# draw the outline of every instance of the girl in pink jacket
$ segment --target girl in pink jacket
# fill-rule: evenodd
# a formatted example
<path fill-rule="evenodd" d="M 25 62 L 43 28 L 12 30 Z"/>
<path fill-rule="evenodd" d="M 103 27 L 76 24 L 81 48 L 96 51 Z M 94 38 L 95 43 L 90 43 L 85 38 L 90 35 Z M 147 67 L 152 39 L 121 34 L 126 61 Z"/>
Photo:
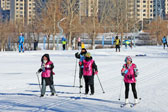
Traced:
<path fill-rule="evenodd" d="M 97 65 L 96 65 L 94 60 L 92 58 L 90 53 L 88 51 L 85 56 L 85 58 L 81 64 L 80 66 L 84 65 L 82 66 L 84 66 L 83 70 L 83 74 L 85 82 L 85 94 L 87 95 L 89 91 L 89 86 L 91 90 L 91 94 L 89 95 L 94 95 L 94 75 L 97 75 L 98 73 Z"/>
<path fill-rule="evenodd" d="M 125 59 L 125 63 L 127 64 L 124 64 L 122 69 L 121 72 L 122 76 L 124 76 L 125 88 L 125 102 L 126 104 L 129 103 L 128 97 L 129 93 L 129 85 L 131 84 L 134 97 L 135 101 L 134 99 L 134 103 L 138 103 L 138 100 L 136 88 L 136 81 L 135 77 L 136 78 L 138 74 L 138 70 L 135 64 L 133 63 L 132 62 L 132 58 L 129 56 L 128 55 Z"/>
<path fill-rule="evenodd" d="M 41 74 L 42 80 L 41 84 L 42 86 L 41 93 L 41 97 L 43 97 L 45 93 L 46 90 L 46 86 L 49 85 L 50 87 L 51 92 L 51 96 L 55 96 L 54 95 L 56 92 L 54 86 L 53 76 L 55 73 L 53 71 L 54 65 L 52 61 L 50 61 L 50 59 L 49 54 L 44 54 L 41 59 L 42 65 L 41 63 L 41 67 L 38 71 L 39 73 L 42 72 Z"/>

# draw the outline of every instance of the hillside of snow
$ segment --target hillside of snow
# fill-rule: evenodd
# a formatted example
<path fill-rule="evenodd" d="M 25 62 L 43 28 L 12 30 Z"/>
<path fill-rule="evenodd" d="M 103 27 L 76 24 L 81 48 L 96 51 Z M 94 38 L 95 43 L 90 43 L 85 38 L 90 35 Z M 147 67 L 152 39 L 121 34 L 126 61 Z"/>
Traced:
<path fill-rule="evenodd" d="M 97 77 L 94 78 L 95 84 L 95 93 L 93 96 L 87 95 L 88 96 L 83 95 L 84 91 L 84 88 L 82 88 L 82 94 L 79 94 L 79 77 L 78 73 L 79 71 L 79 67 L 77 67 L 77 71 L 75 83 L 75 87 L 73 87 L 76 60 L 74 55 L 78 50 L 72 51 L 26 51 L 25 53 L 11 52 L 0 52 L 0 112 L 94 112 L 138 112 L 166 112 L 168 108 L 168 49 L 164 50 L 161 46 L 144 46 L 140 47 L 136 47 L 132 49 L 126 49 L 123 47 L 120 52 L 115 53 L 115 49 L 109 49 L 89 50 L 93 57 L 98 67 L 99 77 L 105 91 L 104 95 L 101 88 Z M 139 70 L 139 75 L 137 78 L 137 89 L 138 97 L 141 98 L 140 103 L 135 106 L 136 107 L 131 108 L 127 106 L 121 109 L 120 106 L 124 101 L 124 84 L 120 72 L 126 56 L 132 56 L 134 62 L 137 66 Z M 41 63 L 41 56 L 45 53 L 49 53 L 51 59 L 54 63 L 55 67 L 54 70 L 55 74 L 54 79 L 54 83 L 58 96 L 50 96 L 50 90 L 47 86 L 47 91 L 45 97 L 40 98 L 40 92 L 37 78 L 36 73 L 40 67 Z M 134 102 L 133 96 L 131 87 L 129 93 L 129 98 L 130 102 Z M 120 89 L 122 89 L 121 93 L 121 101 L 118 100 L 120 92 Z M 146 56 L 135 56 L 140 54 L 142 55 L 146 54 Z M 83 83 L 84 86 L 84 80 Z"/>

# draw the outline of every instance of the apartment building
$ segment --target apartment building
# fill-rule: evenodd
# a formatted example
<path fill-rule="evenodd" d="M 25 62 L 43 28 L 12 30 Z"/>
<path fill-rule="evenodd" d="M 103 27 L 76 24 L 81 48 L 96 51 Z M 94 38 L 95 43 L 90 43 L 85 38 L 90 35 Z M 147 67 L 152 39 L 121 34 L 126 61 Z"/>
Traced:
<path fill-rule="evenodd" d="M 3 21 L 11 19 L 10 18 L 10 0 L 0 0 L 0 16 L 2 17 L 1 20 Z"/>
<path fill-rule="evenodd" d="M 1 9 L 4 10 L 10 10 L 10 0 L 2 0 L 0 1 L 1 7 Z"/>
<path fill-rule="evenodd" d="M 153 3 L 154 5 L 153 0 L 138 0 L 136 1 L 137 3 L 137 7 L 136 5 L 137 11 L 136 9 L 137 13 L 137 18 L 141 20 L 141 21 L 145 19 L 145 20 L 149 20 L 153 19 L 154 13 L 154 9 L 153 5 L 154 7 Z"/>
<path fill-rule="evenodd" d="M 35 6 L 35 1 L 33 0 L 26 0 L 25 3 L 25 20 L 26 24 L 30 24 L 33 20 L 35 16 L 35 9 L 36 11 Z"/>
<path fill-rule="evenodd" d="M 11 0 L 11 10 L 10 19 L 11 21 L 20 22 L 26 24 L 27 24 L 31 23 L 35 15 L 35 1 L 33 0 Z"/>
<path fill-rule="evenodd" d="M 92 16 L 96 16 L 94 15 L 98 16 L 98 6 L 99 2 L 98 1 L 100 0 L 80 0 L 80 14 L 81 16 L 85 16 L 89 17 Z"/>

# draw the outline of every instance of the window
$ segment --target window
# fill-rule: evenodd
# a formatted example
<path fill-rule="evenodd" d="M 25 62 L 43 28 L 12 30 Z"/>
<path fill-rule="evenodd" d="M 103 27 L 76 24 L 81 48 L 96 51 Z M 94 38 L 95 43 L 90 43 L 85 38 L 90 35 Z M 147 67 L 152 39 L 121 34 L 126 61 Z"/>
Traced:
<path fill-rule="evenodd" d="M 143 16 L 146 16 L 146 14 L 143 14 Z"/>

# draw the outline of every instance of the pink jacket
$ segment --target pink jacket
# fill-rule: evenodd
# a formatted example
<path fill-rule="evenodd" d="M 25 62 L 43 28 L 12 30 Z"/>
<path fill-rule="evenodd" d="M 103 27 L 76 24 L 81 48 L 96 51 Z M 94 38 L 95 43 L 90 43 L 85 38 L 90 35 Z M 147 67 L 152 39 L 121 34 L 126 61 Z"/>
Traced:
<path fill-rule="evenodd" d="M 52 70 L 50 66 L 52 63 L 53 65 L 52 61 L 50 61 L 46 63 L 45 66 L 45 70 L 43 71 L 42 72 L 41 76 L 45 78 L 51 77 L 50 76 L 52 72 Z M 54 73 L 53 72 L 53 74 L 54 74 Z"/>
<path fill-rule="evenodd" d="M 121 72 L 122 73 L 124 73 L 124 82 L 129 83 L 136 83 L 135 74 L 136 73 L 137 75 L 137 71 L 138 72 L 135 64 L 133 63 L 128 66 L 130 67 L 127 67 L 127 64 L 124 64 L 122 69 Z"/>
<path fill-rule="evenodd" d="M 84 65 L 83 71 L 83 75 L 86 76 L 92 76 L 93 72 L 92 65 L 94 61 L 94 60 L 91 59 L 91 60 L 87 62 L 86 60 L 83 60 L 83 67 Z"/>

